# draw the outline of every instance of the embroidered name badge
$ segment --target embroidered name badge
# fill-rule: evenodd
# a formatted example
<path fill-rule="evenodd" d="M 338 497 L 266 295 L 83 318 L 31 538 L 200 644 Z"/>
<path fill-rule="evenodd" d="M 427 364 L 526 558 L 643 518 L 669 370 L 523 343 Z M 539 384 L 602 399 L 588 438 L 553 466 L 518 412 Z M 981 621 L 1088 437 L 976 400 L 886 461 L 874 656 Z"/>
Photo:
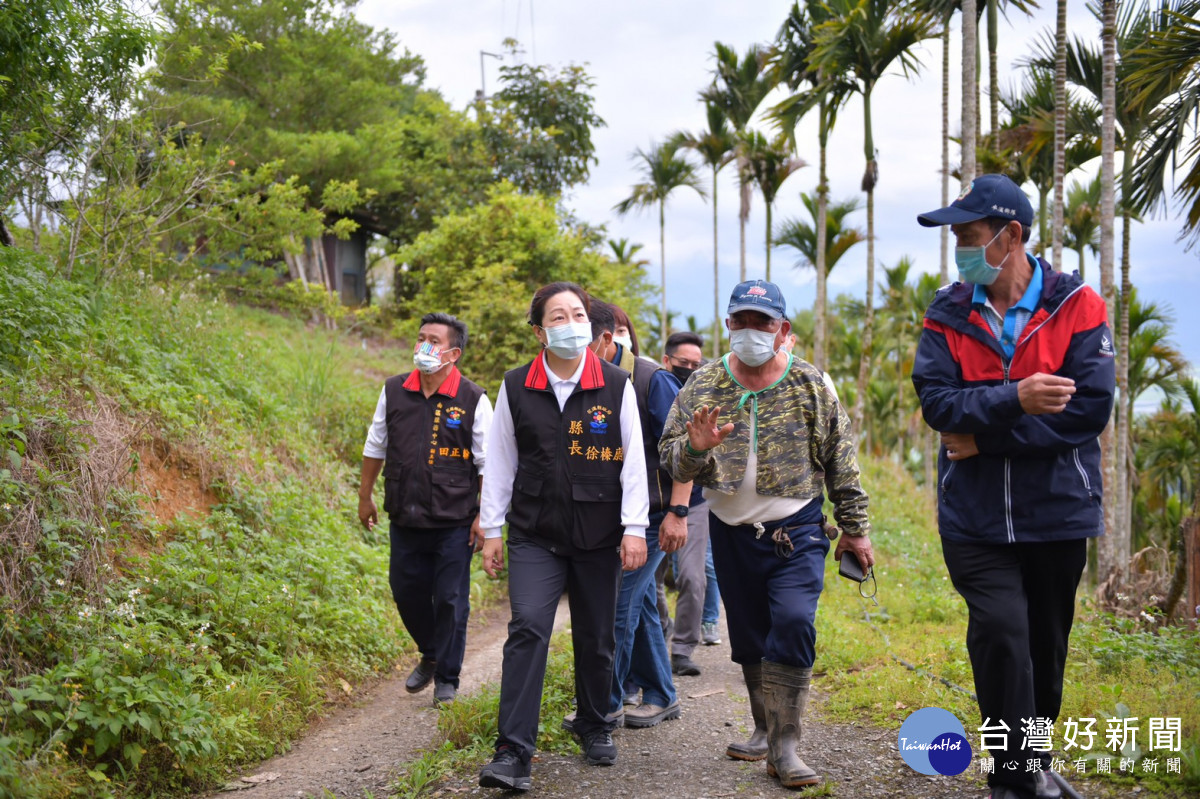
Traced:
<path fill-rule="evenodd" d="M 608 417 L 612 414 L 612 410 L 600 405 L 590 408 L 588 412 L 591 418 L 589 426 L 593 433 L 602 434 L 606 432 L 608 428 Z"/>
<path fill-rule="evenodd" d="M 455 406 L 450 406 L 447 410 L 445 423 L 448 428 L 460 428 L 462 424 L 462 416 L 464 412 L 462 408 Z"/>

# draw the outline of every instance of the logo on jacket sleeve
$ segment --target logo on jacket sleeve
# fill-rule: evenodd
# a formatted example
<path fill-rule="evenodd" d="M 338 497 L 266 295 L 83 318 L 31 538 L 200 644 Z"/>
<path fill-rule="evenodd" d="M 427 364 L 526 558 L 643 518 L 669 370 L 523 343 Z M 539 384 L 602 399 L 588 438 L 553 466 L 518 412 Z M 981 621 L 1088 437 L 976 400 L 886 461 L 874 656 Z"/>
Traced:
<path fill-rule="evenodd" d="M 462 424 L 462 417 L 465 410 L 456 406 L 452 406 L 447 409 L 445 423 L 448 428 L 460 428 Z"/>
<path fill-rule="evenodd" d="M 603 406 L 594 406 L 588 410 L 591 418 L 589 426 L 593 433 L 602 434 L 606 432 L 608 428 L 608 417 L 612 414 L 611 410 Z"/>
<path fill-rule="evenodd" d="M 1106 334 L 1102 336 L 1099 352 L 1100 356 L 1111 357 L 1115 357 L 1115 354 L 1111 339 L 1109 335 Z"/>

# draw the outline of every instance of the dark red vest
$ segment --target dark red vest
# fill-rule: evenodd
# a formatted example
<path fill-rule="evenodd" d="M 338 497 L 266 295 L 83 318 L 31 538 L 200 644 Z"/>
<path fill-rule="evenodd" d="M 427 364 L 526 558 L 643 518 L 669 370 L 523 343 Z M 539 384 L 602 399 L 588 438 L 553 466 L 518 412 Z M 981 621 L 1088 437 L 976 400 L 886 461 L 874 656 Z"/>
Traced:
<path fill-rule="evenodd" d="M 424 397 L 417 371 L 390 378 L 385 384 L 388 443 L 384 469 L 385 485 L 385 509 L 393 520 L 406 527 L 428 528 L 469 525 L 478 511 L 479 478 L 473 451 L 473 434 L 476 408 L 484 390 L 453 367 L 451 373 L 431 397 Z"/>
<path fill-rule="evenodd" d="M 561 412 L 540 356 L 531 364 L 507 373 L 503 383 L 511 413 L 518 452 L 518 463 L 508 520 L 511 534 L 528 536 L 540 541 L 585 550 L 619 546 L 622 535 L 620 475 L 624 460 L 620 424 L 620 416 L 627 373 L 587 352 L 582 377 Z"/>

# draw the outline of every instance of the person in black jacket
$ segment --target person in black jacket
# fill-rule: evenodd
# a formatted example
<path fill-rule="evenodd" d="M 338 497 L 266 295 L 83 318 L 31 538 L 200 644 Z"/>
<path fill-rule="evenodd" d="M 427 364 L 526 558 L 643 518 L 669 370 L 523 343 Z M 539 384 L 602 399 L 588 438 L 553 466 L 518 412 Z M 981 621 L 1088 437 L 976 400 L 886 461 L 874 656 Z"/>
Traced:
<path fill-rule="evenodd" d="M 614 658 L 614 622 L 622 569 L 633 570 L 645 564 L 648 517 L 647 476 L 636 397 L 627 373 L 597 357 L 587 346 L 592 342 L 588 294 L 576 284 L 561 282 L 539 288 L 530 304 L 529 321 L 543 351 L 530 363 L 505 374 L 488 440 L 488 473 L 482 489 L 483 568 L 493 578 L 504 565 L 502 525 L 508 522 L 508 563 L 511 616 L 503 658 L 497 744 L 494 759 L 480 771 L 480 786 L 526 791 L 532 787 L 530 761 L 535 749 L 549 641 L 558 602 L 566 588 L 570 605 L 578 712 L 573 726 L 590 765 L 612 765 L 618 756 L 607 719 Z"/>
<path fill-rule="evenodd" d="M 1018 186 L 1003 175 L 982 175 L 950 206 L 918 216 L 922 226 L 951 225 L 957 241 L 956 258 L 961 280 L 940 290 L 927 311 L 912 374 L 926 422 L 942 435 L 938 466 L 938 525 L 949 576 L 969 607 L 967 642 L 983 724 L 980 731 L 996 766 L 988 778 L 992 799 L 1022 799 L 1061 796 L 1062 777 L 1049 770 L 1050 753 L 1031 750 L 1024 734 L 1032 723 L 1053 722 L 1059 711 L 1076 591 L 1086 560 L 1086 540 L 1103 534 L 1099 436 L 1109 420 L 1114 400 L 1114 354 L 1104 301 L 1075 275 L 1066 275 L 1024 252 L 1032 221 L 1032 205 Z"/>
<path fill-rule="evenodd" d="M 413 357 L 415 370 L 386 380 L 364 447 L 358 513 L 361 523 L 370 530 L 379 520 L 372 493 L 381 470 L 385 479 L 385 510 L 389 513 L 391 550 L 389 576 L 393 595 L 403 623 L 420 651 L 420 660 L 406 682 L 406 689 L 413 694 L 435 682 L 435 704 L 454 701 L 464 654 L 469 605 L 470 561 L 475 547 L 483 544 L 478 525 L 478 492 L 485 459 L 485 441 L 493 410 L 483 388 L 462 376 L 456 365 L 467 342 L 466 323 L 444 313 L 433 313 L 423 316 Z"/>

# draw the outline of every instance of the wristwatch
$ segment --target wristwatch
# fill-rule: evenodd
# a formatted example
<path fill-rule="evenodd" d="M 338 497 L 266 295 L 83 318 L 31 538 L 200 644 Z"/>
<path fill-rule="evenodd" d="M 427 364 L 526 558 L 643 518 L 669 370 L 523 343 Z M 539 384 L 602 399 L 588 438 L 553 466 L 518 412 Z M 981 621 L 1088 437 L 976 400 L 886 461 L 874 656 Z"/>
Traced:
<path fill-rule="evenodd" d="M 672 513 L 679 517 L 684 518 L 688 516 L 689 507 L 685 505 L 673 505 L 666 508 L 667 512 Z"/>

